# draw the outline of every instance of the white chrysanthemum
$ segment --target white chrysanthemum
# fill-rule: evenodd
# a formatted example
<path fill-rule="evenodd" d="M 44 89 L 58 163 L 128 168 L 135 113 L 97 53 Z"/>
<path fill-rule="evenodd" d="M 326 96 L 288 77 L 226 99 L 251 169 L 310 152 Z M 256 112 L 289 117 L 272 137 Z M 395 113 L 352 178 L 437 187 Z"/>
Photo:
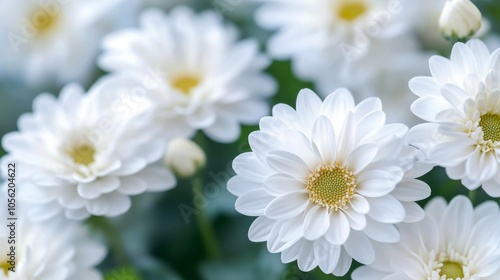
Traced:
<path fill-rule="evenodd" d="M 152 134 L 137 127 L 146 127 L 147 118 L 139 116 L 129 119 L 123 106 L 110 103 L 101 104 L 100 96 L 105 93 L 100 92 L 101 87 L 94 87 L 86 96 L 81 86 L 69 85 L 62 90 L 59 100 L 48 94 L 42 94 L 34 100 L 34 113 L 21 116 L 18 123 L 19 131 L 6 134 L 2 140 L 2 146 L 8 153 L 2 160 L 4 166 L 11 161 L 19 165 L 19 176 L 22 181 L 25 199 L 32 203 L 27 210 L 35 219 L 45 219 L 64 211 L 68 218 L 81 219 L 94 215 L 115 216 L 123 213 L 129 209 L 131 201 L 129 196 L 139 194 L 146 191 L 161 191 L 171 188 L 175 185 L 175 178 L 170 170 L 155 162 L 160 160 L 164 153 L 165 144 L 163 139 L 150 139 Z"/>
<path fill-rule="evenodd" d="M 412 175 L 421 175 L 420 169 L 405 177 L 405 171 L 412 166 L 415 151 L 403 143 L 407 128 L 401 124 L 385 124 L 385 116 L 378 98 L 367 99 L 356 106 L 350 93 L 344 89 L 340 89 L 327 97 L 323 103 L 312 91 L 304 90 L 298 94 L 297 111 L 284 104 L 275 105 L 272 117 L 264 117 L 260 123 L 260 130 L 249 135 L 249 143 L 253 151 L 239 156 L 233 161 L 233 167 L 237 175 L 228 182 L 228 190 L 237 196 L 236 210 L 245 215 L 258 217 L 251 226 L 249 233 L 250 240 L 257 242 L 267 241 L 269 252 L 282 252 L 282 261 L 286 263 L 297 260 L 300 270 L 309 271 L 318 265 L 323 272 L 342 276 L 348 271 L 352 258 L 362 263 L 371 263 L 374 257 L 371 239 L 383 242 L 397 242 L 400 236 L 393 223 L 412 222 L 423 218 L 423 210 L 414 202 L 430 195 L 430 188 L 423 182 L 413 179 Z"/>
<path fill-rule="evenodd" d="M 88 229 L 76 222 L 58 219 L 47 222 L 36 222 L 24 216 L 19 216 L 16 225 L 15 244 L 7 242 L 13 240 L 10 230 L 5 224 L 0 232 L 0 280 L 99 280 L 103 279 L 101 275 L 95 268 L 105 257 L 106 249 L 102 244 L 90 236 Z M 9 246 L 15 246 L 15 259 L 14 263 L 9 263 L 11 251 Z M 1 211 L 2 220 L 9 224 L 5 216 L 5 211 Z M 2 192 L 1 201 L 8 200 Z M 15 264 L 14 272 L 8 269 Z"/>
<path fill-rule="evenodd" d="M 410 107 L 415 115 L 431 123 L 418 125 L 412 129 L 409 141 L 427 153 L 431 162 L 445 167 L 449 177 L 456 180 L 460 179 L 465 186 L 472 190 L 482 185 L 484 190 L 491 196 L 500 197 L 500 149 L 500 96 L 499 61 L 500 49 L 491 54 L 483 43 L 477 40 L 471 40 L 467 44 L 459 43 L 455 44 L 450 60 L 437 56 L 430 58 L 430 67 L 433 77 L 418 77 L 411 80 L 409 85 L 412 90 L 420 98 Z"/>
<path fill-rule="evenodd" d="M 114 72 L 115 83 L 134 83 L 143 85 L 151 102 L 155 108 L 157 122 L 164 131 L 167 127 L 176 128 L 176 137 L 190 137 L 198 130 L 202 130 L 211 138 L 220 142 L 230 142 L 236 140 L 240 133 L 240 124 L 255 124 L 269 109 L 264 99 L 275 92 L 275 82 L 261 71 L 270 63 L 267 58 L 259 54 L 257 41 L 251 40 L 237 42 L 237 30 L 231 26 L 224 25 L 221 17 L 211 10 L 197 15 L 189 8 L 181 7 L 173 9 L 167 16 L 159 10 L 148 10 L 141 15 L 140 28 L 124 30 L 108 36 L 104 42 L 104 52 L 98 62 L 103 69 Z"/>
<path fill-rule="evenodd" d="M 133 22 L 136 4 L 137 1 L 109 0 L 105 1 L 99 0 L 49 0 L 45 1 L 33 0 L 1 0 L 0 5 L 0 33 L 2 33 L 0 44 L 2 51 L 0 55 L 1 72 L 16 79 L 21 79 L 33 85 L 44 85 L 50 82 L 60 84 L 64 84 L 68 82 L 87 82 L 95 68 L 95 57 L 99 48 L 99 41 L 105 33 L 114 29 L 128 25 Z"/>
<path fill-rule="evenodd" d="M 498 206 L 495 202 L 485 202 L 474 209 L 469 199 L 463 196 L 456 196 L 447 207 L 445 200 L 441 198 L 434 198 L 425 208 L 426 216 L 422 221 L 412 224 L 398 224 L 402 240 L 397 244 L 375 244 L 376 252 L 376 260 L 371 266 L 358 268 L 351 277 L 355 280 L 387 280 L 391 279 L 404 280 L 445 280 L 450 279 L 457 280 L 497 280 L 500 272 L 500 244 L 497 239 L 500 234 L 500 214 Z"/>
<path fill-rule="evenodd" d="M 411 96 L 405 81 L 417 75 L 425 75 L 426 65 L 422 62 L 424 58 L 414 37 L 406 31 L 409 26 L 406 19 L 409 10 L 398 1 L 383 0 L 379 1 L 365 0 L 274 0 L 265 2 L 256 14 L 257 22 L 266 29 L 278 29 L 277 33 L 270 38 L 268 45 L 268 52 L 277 59 L 291 59 L 294 72 L 300 78 L 313 81 L 323 96 L 340 86 L 349 88 L 355 95 L 364 97 L 375 96 L 380 97 L 391 121 L 412 123 L 415 121 L 402 104 L 411 104 Z"/>

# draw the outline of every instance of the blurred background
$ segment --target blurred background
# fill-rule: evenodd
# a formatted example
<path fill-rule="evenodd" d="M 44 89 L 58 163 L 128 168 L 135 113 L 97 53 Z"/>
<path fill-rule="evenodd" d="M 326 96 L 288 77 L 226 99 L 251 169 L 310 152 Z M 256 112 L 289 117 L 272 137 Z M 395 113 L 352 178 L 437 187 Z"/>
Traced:
<path fill-rule="evenodd" d="M 193 192 L 190 180 L 179 180 L 177 187 L 170 191 L 157 194 L 143 194 L 133 198 L 132 208 L 125 214 L 109 221 L 95 217 L 86 221 L 103 239 L 110 249 L 107 258 L 99 267 L 107 280 L 172 279 L 234 280 L 283 279 L 295 280 L 350 279 L 349 274 L 343 278 L 324 274 L 318 269 L 308 273 L 300 272 L 295 263 L 282 264 L 279 255 L 269 253 L 264 243 L 251 243 L 246 235 L 253 218 L 241 215 L 234 210 L 235 197 L 226 190 L 226 182 L 234 174 L 231 167 L 232 160 L 239 154 L 250 150 L 247 140 L 250 132 L 257 130 L 259 126 L 244 126 L 239 140 L 231 144 L 220 144 L 199 133 L 194 138 L 207 154 L 207 164 L 203 171 L 204 183 L 202 192 Z M 136 25 L 139 13 L 148 7 L 157 7 L 167 11 L 178 5 L 188 5 L 198 11 L 210 9 L 215 10 L 229 22 L 239 27 L 241 38 L 258 38 L 264 52 L 266 41 L 272 33 L 259 28 L 254 20 L 254 13 L 260 1 L 242 0 L 136 0 L 130 1 L 100 0 L 101 4 L 107 2 L 108 7 L 101 9 L 118 18 L 112 22 L 99 22 L 98 34 L 79 34 L 93 38 L 83 40 L 90 51 L 89 75 L 80 79 L 70 77 L 65 80 L 45 79 L 43 83 L 26 79 L 17 64 L 25 63 L 16 56 L 8 55 L 8 38 L 1 39 L 0 72 L 0 135 L 16 130 L 17 119 L 23 112 L 30 112 L 33 98 L 42 92 L 57 93 L 66 82 L 75 80 L 84 84 L 86 89 L 106 73 L 97 69 L 95 58 L 99 51 L 99 39 L 105 34 L 124 27 Z M 279 89 L 269 104 L 285 103 L 294 107 L 297 93 L 303 88 L 315 88 L 310 81 L 300 80 L 294 76 L 290 61 L 274 61 L 266 71 L 278 81 Z M 432 188 L 433 196 L 444 196 L 447 200 L 459 193 L 469 195 L 468 191 L 457 181 L 450 181 L 442 168 L 436 168 L 423 178 Z M 497 35 L 500 30 L 500 3 L 495 0 L 477 0 L 476 3 L 487 20 L 489 29 L 484 39 L 492 49 L 500 46 Z M 206 215 L 212 225 L 217 243 L 215 252 L 209 252 L 201 237 L 198 224 L 200 215 Z M 446 42 L 437 47 L 421 38 L 421 51 L 428 57 L 434 54 L 448 55 L 451 48 Z M 417 21 L 426 21 L 418 14 L 422 5 L 432 5 L 434 0 L 406 1 L 413 2 Z M 480 188 L 474 201 L 476 205 L 490 198 Z M 1 0 L 0 18 L 9 12 L 8 0 Z M 420 27 L 413 29 L 417 37 Z M 5 155 L 4 151 L 0 149 L 0 156 Z M 421 206 L 425 205 L 426 201 L 420 201 Z M 358 265 L 354 264 L 351 271 Z"/>

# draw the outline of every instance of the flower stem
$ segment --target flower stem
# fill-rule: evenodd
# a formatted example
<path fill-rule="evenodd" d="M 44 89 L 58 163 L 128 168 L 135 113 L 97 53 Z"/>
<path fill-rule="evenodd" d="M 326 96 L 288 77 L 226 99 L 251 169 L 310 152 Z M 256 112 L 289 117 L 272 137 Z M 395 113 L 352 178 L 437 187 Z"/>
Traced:
<path fill-rule="evenodd" d="M 131 262 L 126 251 L 125 246 L 116 227 L 111 223 L 109 219 L 101 216 L 94 216 L 88 219 L 88 223 L 95 228 L 101 231 L 104 235 L 112 253 L 116 261 L 119 265 L 124 267 L 129 266 Z"/>
<path fill-rule="evenodd" d="M 475 190 L 473 190 L 469 192 L 468 196 L 470 200 L 474 205 L 475 201 L 477 194 L 477 189 Z"/>
<path fill-rule="evenodd" d="M 218 244 L 215 232 L 212 225 L 206 212 L 206 206 L 203 206 L 198 209 L 199 211 L 197 218 L 197 223 L 204 246 L 209 259 L 213 260 L 218 259 L 220 255 L 218 249 Z M 193 190 L 193 197 L 194 205 L 196 205 L 196 195 L 203 195 L 204 190 L 203 187 L 202 171 L 192 178 Z"/>

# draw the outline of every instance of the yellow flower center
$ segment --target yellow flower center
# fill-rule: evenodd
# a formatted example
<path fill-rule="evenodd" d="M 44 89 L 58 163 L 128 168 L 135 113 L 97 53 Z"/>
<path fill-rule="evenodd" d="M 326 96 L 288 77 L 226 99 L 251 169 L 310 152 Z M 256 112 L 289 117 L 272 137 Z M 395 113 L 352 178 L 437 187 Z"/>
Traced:
<path fill-rule="evenodd" d="M 31 23 L 34 25 L 37 30 L 37 34 L 40 35 L 48 34 L 56 25 L 58 20 L 59 20 L 59 17 L 57 13 L 53 15 L 48 13 L 43 10 L 39 9 L 41 10 L 36 10 L 29 19 L 31 19 Z"/>
<path fill-rule="evenodd" d="M 356 186 L 356 179 L 353 174 L 345 168 L 340 166 L 337 162 L 332 165 L 324 166 L 322 165 L 317 168 L 315 172 L 308 176 L 306 188 L 309 192 L 309 199 L 321 206 L 331 208 L 336 211 L 340 209 L 344 209 L 351 199 L 354 193 Z"/>
<path fill-rule="evenodd" d="M 201 80 L 199 76 L 190 74 L 186 74 L 188 75 L 182 75 L 175 77 L 172 81 L 172 87 L 178 90 L 187 95 L 196 87 L 200 84 Z"/>
<path fill-rule="evenodd" d="M 7 276 L 9 271 L 8 269 L 10 266 L 10 264 L 6 262 L 8 261 L 5 259 L 0 262 L 0 267 L 2 270 L 5 276 Z"/>
<path fill-rule="evenodd" d="M 479 125 L 482 129 L 483 133 L 483 140 L 487 141 L 490 140 L 494 142 L 500 141 L 500 115 L 488 113 L 480 117 Z"/>
<path fill-rule="evenodd" d="M 456 262 L 444 261 L 439 273 L 440 276 L 444 276 L 448 279 L 454 279 L 458 278 L 462 279 L 464 276 L 462 265 Z"/>
<path fill-rule="evenodd" d="M 76 164 L 84 165 L 87 166 L 94 162 L 95 150 L 95 149 L 91 144 L 87 143 L 83 143 L 73 148 L 70 152 L 70 156 Z"/>
<path fill-rule="evenodd" d="M 361 1 L 354 1 L 344 0 L 340 5 L 336 7 L 336 12 L 338 17 L 342 20 L 350 22 L 355 20 L 357 19 L 367 12 L 368 9 L 365 3 Z"/>

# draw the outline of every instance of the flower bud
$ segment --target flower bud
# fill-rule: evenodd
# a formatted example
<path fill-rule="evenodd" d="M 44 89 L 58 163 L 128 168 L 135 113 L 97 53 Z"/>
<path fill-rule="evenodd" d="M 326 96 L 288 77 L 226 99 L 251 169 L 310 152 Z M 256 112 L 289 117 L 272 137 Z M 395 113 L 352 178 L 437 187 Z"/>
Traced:
<path fill-rule="evenodd" d="M 197 171 L 205 166 L 206 161 L 206 157 L 204 152 L 197 144 L 192 141 L 188 139 L 182 138 L 176 138 L 172 140 L 168 145 L 166 154 L 164 158 L 164 162 L 177 176 L 185 178 L 194 175 Z"/>
<path fill-rule="evenodd" d="M 448 0 L 445 5 L 441 13 L 439 21 L 439 25 L 441 33 L 446 39 L 457 41 L 457 40 L 464 41 L 472 37 L 481 27 L 482 17 L 481 13 L 477 7 L 469 0 Z"/>

